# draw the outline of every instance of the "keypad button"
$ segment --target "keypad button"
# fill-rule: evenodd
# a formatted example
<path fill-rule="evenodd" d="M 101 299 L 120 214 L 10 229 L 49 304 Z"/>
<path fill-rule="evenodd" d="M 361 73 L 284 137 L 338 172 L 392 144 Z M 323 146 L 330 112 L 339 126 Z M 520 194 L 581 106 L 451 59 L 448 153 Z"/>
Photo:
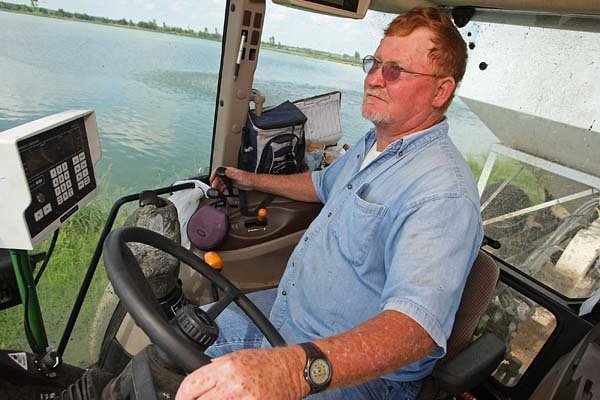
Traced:
<path fill-rule="evenodd" d="M 84 187 L 84 183 L 83 181 L 79 181 L 78 184 L 78 189 L 80 190 Z"/>
<path fill-rule="evenodd" d="M 72 183 L 71 180 L 67 180 L 65 183 L 67 187 L 67 188 L 71 188 L 72 187 Z"/>
<path fill-rule="evenodd" d="M 52 210 L 52 207 L 50 203 L 46 204 L 43 208 L 44 215 L 48 215 Z"/>
<path fill-rule="evenodd" d="M 72 161 L 74 165 L 78 163 L 79 162 L 79 158 L 77 154 L 76 156 L 74 156 L 72 157 Z"/>
<path fill-rule="evenodd" d="M 79 173 L 77 173 L 76 176 L 77 181 L 81 181 L 83 178 L 83 176 L 81 172 Z"/>
<path fill-rule="evenodd" d="M 58 179 L 61 184 L 64 182 L 64 174 L 63 176 L 62 174 L 58 176 Z"/>
<path fill-rule="evenodd" d="M 57 197 L 57 201 L 58 205 L 61 205 L 63 203 L 63 199 L 62 195 L 60 195 Z"/>
<path fill-rule="evenodd" d="M 55 190 L 55 194 L 56 196 L 60 196 L 61 194 L 61 192 L 60 187 L 56 187 Z"/>
<path fill-rule="evenodd" d="M 75 172 L 78 173 L 81 171 L 81 167 L 80 164 L 76 164 L 74 167 Z"/>
<path fill-rule="evenodd" d="M 81 167 L 82 169 L 87 167 L 87 163 L 84 159 L 81 163 Z"/>
<path fill-rule="evenodd" d="M 60 183 L 58 178 L 53 178 L 52 182 L 54 187 L 60 186 L 59 185 Z"/>
<path fill-rule="evenodd" d="M 40 209 L 34 213 L 34 218 L 36 222 L 41 220 L 44 216 L 44 214 L 43 209 Z"/>
<path fill-rule="evenodd" d="M 66 181 L 67 180 L 70 178 L 70 174 L 68 171 L 64 173 L 64 177 Z"/>
<path fill-rule="evenodd" d="M 69 188 L 67 192 L 69 197 L 72 197 L 74 194 L 74 192 L 72 188 L 70 190 Z"/>
<path fill-rule="evenodd" d="M 86 168 L 82 170 L 82 175 L 85 177 L 87 177 L 89 173 L 87 168 Z"/>
<path fill-rule="evenodd" d="M 55 167 L 54 169 L 53 167 L 50 171 L 51 178 L 55 178 L 57 174 Z"/>
<path fill-rule="evenodd" d="M 68 193 L 65 192 L 66 193 L 63 193 L 62 197 L 64 202 L 65 201 L 70 197 L 68 197 Z"/>
<path fill-rule="evenodd" d="M 56 172 L 57 174 L 61 174 L 63 172 L 62 167 L 61 165 L 60 165 L 56 167 Z"/>
<path fill-rule="evenodd" d="M 62 164 L 63 172 L 67 170 L 68 167 L 67 162 L 63 162 Z"/>
<path fill-rule="evenodd" d="M 85 185 L 88 185 L 90 182 L 90 178 L 89 176 L 85 178 L 83 182 L 84 182 Z"/>
<path fill-rule="evenodd" d="M 85 156 L 84 152 L 81 152 L 79 155 L 79 160 L 80 162 L 85 160 Z"/>
<path fill-rule="evenodd" d="M 60 185 L 61 192 L 65 192 L 67 190 L 66 185 L 65 183 L 64 183 Z"/>

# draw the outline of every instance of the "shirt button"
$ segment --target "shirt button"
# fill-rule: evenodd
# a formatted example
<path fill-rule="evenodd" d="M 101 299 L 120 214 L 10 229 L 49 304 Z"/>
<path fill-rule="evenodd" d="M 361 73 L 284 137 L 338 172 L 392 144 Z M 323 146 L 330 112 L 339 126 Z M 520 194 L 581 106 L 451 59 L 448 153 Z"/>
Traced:
<path fill-rule="evenodd" d="M 351 185 L 353 184 L 348 184 L 347 187 L 348 190 L 351 190 L 353 186 Z"/>
<path fill-rule="evenodd" d="M 358 153 L 356 157 L 357 159 L 361 157 L 360 156 Z"/>
<path fill-rule="evenodd" d="M 328 218 L 330 218 L 332 214 L 330 211 L 327 215 Z"/>
<path fill-rule="evenodd" d="M 308 237 L 305 237 L 304 240 L 305 242 L 308 241 Z"/>
<path fill-rule="evenodd" d="M 284 291 L 282 291 L 282 295 L 285 296 L 287 295 L 287 293 L 284 289 Z"/>

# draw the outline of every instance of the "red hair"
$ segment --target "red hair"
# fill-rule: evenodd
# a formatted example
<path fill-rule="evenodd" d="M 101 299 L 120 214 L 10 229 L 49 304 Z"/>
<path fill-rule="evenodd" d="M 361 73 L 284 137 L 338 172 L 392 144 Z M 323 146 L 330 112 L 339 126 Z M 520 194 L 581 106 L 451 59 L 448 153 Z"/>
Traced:
<path fill-rule="evenodd" d="M 437 8 L 430 7 L 424 8 L 417 7 L 412 9 L 405 13 L 400 15 L 393 20 L 384 31 L 384 36 L 406 36 L 411 34 L 415 30 L 419 28 L 427 28 L 431 33 L 431 40 L 434 46 L 429 51 L 428 58 L 432 65 L 434 74 L 442 76 L 452 76 L 457 84 L 461 81 L 465 73 L 467 58 L 467 49 L 466 44 L 463 39 L 457 28 L 447 16 Z M 450 103 L 451 97 L 446 106 Z"/>

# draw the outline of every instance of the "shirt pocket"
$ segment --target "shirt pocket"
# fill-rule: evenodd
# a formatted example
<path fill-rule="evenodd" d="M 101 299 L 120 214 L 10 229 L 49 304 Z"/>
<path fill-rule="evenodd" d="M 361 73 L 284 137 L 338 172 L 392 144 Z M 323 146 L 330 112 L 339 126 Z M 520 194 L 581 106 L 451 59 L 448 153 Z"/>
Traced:
<path fill-rule="evenodd" d="M 333 231 L 339 245 L 339 249 L 343 257 L 347 259 L 354 265 L 359 265 L 363 264 L 371 248 L 382 244 L 376 243 L 375 242 L 382 221 L 388 210 L 388 206 L 370 202 L 364 199 L 362 195 L 365 187 L 364 185 L 353 193 L 348 202 L 343 205 L 340 211 L 341 215 Z"/>

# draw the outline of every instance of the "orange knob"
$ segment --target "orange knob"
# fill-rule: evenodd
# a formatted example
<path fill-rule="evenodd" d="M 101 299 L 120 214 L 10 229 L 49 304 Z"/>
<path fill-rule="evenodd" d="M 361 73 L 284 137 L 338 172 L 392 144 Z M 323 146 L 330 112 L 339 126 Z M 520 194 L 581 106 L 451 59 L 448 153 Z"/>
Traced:
<path fill-rule="evenodd" d="M 263 222 L 266 220 L 268 212 L 267 211 L 265 208 L 262 208 L 258 210 L 257 219 L 259 222 Z"/>
<path fill-rule="evenodd" d="M 212 251 L 210 252 L 206 252 L 204 255 L 204 261 L 212 268 L 219 271 L 223 268 L 224 263 L 222 258 L 221 257 L 217 252 Z"/>

